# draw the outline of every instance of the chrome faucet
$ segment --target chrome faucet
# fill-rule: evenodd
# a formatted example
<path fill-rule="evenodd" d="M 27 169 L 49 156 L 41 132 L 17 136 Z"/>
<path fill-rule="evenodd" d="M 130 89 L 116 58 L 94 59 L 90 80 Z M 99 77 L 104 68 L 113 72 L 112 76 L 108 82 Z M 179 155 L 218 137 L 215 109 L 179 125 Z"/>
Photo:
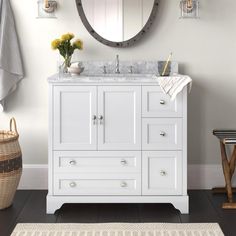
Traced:
<path fill-rule="evenodd" d="M 120 69 L 119 66 L 120 68 L 119 59 L 119 55 L 116 55 L 116 67 L 115 72 L 116 74 L 120 74 Z"/>

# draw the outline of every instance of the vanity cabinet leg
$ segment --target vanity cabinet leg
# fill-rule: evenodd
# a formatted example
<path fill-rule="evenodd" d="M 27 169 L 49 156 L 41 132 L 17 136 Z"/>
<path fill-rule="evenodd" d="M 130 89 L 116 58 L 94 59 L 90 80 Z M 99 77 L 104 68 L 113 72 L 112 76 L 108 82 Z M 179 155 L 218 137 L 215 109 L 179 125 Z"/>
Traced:
<path fill-rule="evenodd" d="M 172 201 L 173 206 L 181 212 L 181 214 L 189 214 L 189 197 L 187 196 L 183 196 L 185 197 L 182 197 L 179 199 L 173 202 Z"/>
<path fill-rule="evenodd" d="M 61 208 L 64 203 L 65 202 L 60 201 L 56 199 L 51 196 L 47 196 L 47 202 L 46 213 L 49 214 L 54 214 L 56 211 L 57 210 Z"/>

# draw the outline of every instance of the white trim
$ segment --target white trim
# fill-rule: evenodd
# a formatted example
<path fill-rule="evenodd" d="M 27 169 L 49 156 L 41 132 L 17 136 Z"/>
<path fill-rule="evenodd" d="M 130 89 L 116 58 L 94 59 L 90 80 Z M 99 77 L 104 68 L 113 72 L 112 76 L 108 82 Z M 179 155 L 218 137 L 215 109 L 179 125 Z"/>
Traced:
<path fill-rule="evenodd" d="M 177 209 L 179 209 L 182 214 L 188 214 L 189 212 L 189 197 L 187 196 L 182 195 L 168 196 L 130 196 L 132 195 L 126 196 L 90 196 L 63 196 L 65 195 L 59 196 L 55 196 L 47 195 L 47 214 L 54 214 L 56 210 L 61 208 L 61 206 L 65 203 L 170 203 Z"/>
<path fill-rule="evenodd" d="M 26 164 L 24 165 L 23 166 L 23 171 L 20 183 L 18 188 L 21 189 L 47 189 L 48 183 L 48 179 L 47 181 L 48 175 L 48 165 L 37 164 L 33 165 L 31 164 Z"/>
<path fill-rule="evenodd" d="M 222 187 L 225 185 L 222 167 L 220 164 L 208 164 L 204 165 L 200 164 L 196 164 L 194 165 L 188 165 L 188 188 L 191 189 L 210 189 L 214 187 Z M 236 183 L 236 181 L 233 182 Z"/>
<path fill-rule="evenodd" d="M 210 189 L 216 186 L 224 186 L 224 179 L 221 165 L 208 164 L 208 165 L 197 164 L 193 165 L 188 165 L 188 189 Z M 39 165 L 25 164 L 23 167 L 23 174 L 20 182 L 19 189 L 47 189 L 48 184 L 47 179 L 48 173 L 48 169 L 47 165 Z M 236 178 L 234 182 L 236 186 Z"/>

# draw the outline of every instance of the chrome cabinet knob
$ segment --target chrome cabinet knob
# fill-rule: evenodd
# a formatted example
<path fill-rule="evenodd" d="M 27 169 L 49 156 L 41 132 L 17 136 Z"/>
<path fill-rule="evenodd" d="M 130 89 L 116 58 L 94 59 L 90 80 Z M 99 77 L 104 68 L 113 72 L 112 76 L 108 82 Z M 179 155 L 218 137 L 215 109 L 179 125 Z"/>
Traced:
<path fill-rule="evenodd" d="M 163 170 L 161 170 L 160 173 L 161 176 L 166 176 L 167 174 L 167 172 Z"/>
<path fill-rule="evenodd" d="M 93 125 L 96 125 L 96 121 L 97 119 L 96 115 L 93 115 L 92 117 Z"/>
<path fill-rule="evenodd" d="M 121 185 L 119 185 L 123 188 L 127 187 L 127 183 L 125 181 L 121 182 Z"/>
<path fill-rule="evenodd" d="M 100 126 L 103 122 L 103 116 L 101 114 L 98 119 L 99 119 L 100 123 Z"/>
<path fill-rule="evenodd" d="M 165 104 L 165 101 L 164 100 L 160 100 L 160 104 L 163 105 Z"/>
<path fill-rule="evenodd" d="M 127 161 L 124 159 L 122 159 L 121 162 L 122 165 L 127 165 Z"/>
<path fill-rule="evenodd" d="M 72 182 L 69 184 L 71 188 L 72 188 L 76 187 L 76 183 L 74 182 Z"/>
<path fill-rule="evenodd" d="M 70 163 L 70 165 L 76 165 L 76 161 L 74 160 L 72 160 L 68 163 Z"/>
<path fill-rule="evenodd" d="M 161 131 L 160 134 L 160 136 L 164 136 L 163 137 L 167 134 L 163 131 Z"/>

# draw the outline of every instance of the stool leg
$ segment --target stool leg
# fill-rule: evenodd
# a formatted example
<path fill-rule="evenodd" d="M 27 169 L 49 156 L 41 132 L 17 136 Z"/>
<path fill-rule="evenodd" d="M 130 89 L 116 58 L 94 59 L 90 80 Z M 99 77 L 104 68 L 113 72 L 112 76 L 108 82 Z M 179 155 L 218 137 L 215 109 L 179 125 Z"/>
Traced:
<path fill-rule="evenodd" d="M 231 180 L 235 171 L 236 161 L 236 145 L 234 145 L 234 147 L 233 151 L 230 161 L 229 165 L 230 163 L 230 168 Z"/>
<path fill-rule="evenodd" d="M 233 202 L 233 198 L 231 182 L 231 174 L 229 163 L 227 157 L 226 151 L 225 148 L 225 144 L 221 141 L 220 140 L 221 153 L 222 161 L 222 165 L 225 179 L 227 192 L 228 197 L 228 201 L 231 203 Z"/>

